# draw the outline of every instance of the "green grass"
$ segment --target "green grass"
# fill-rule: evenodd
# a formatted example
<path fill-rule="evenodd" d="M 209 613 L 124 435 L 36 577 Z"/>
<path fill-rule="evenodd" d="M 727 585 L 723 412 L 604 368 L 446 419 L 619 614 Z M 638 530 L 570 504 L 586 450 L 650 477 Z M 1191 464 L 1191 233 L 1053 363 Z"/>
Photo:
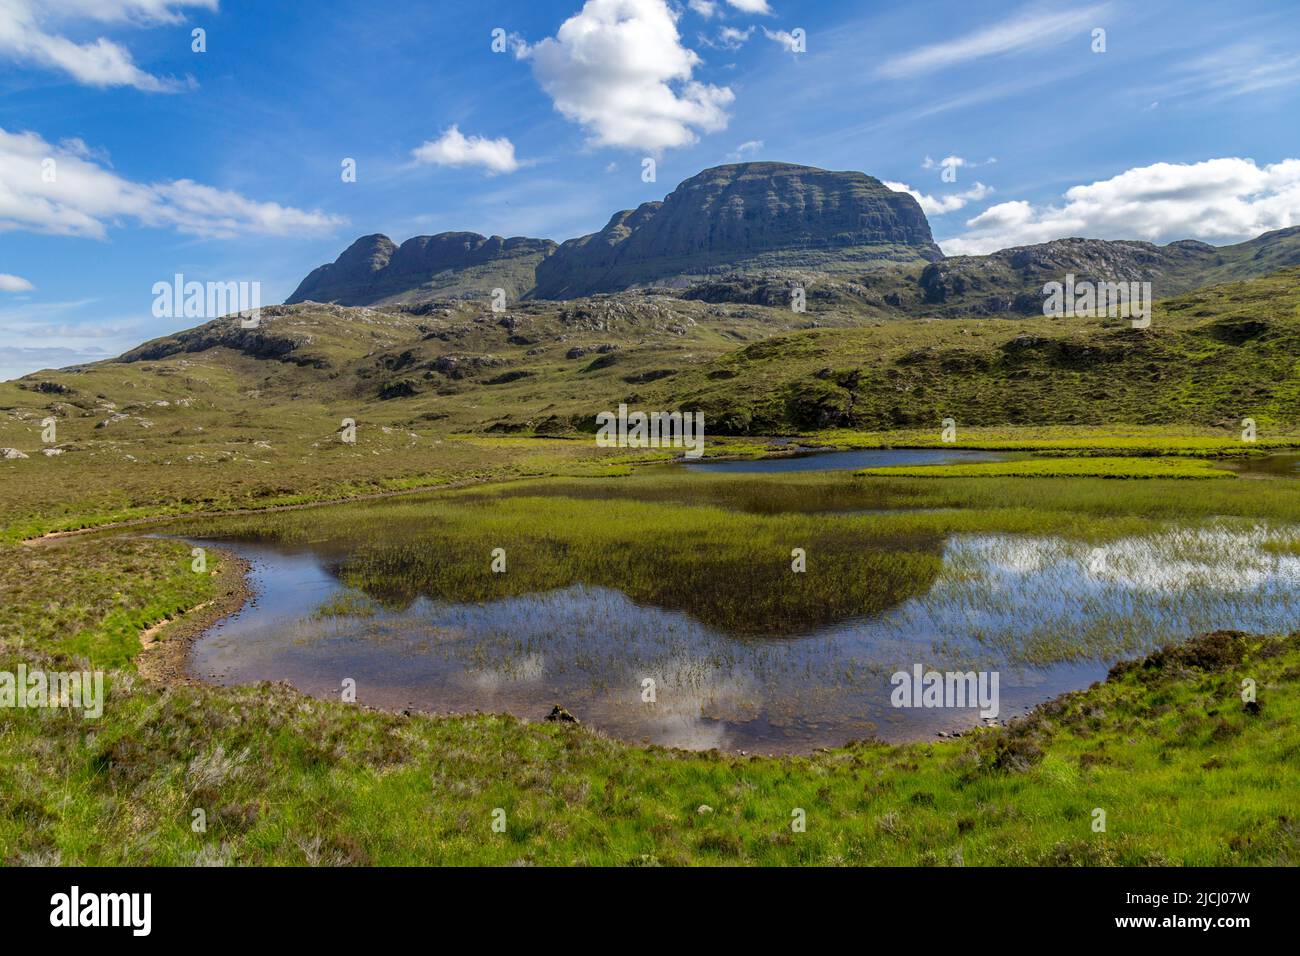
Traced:
<path fill-rule="evenodd" d="M 701 622 L 735 632 L 799 632 L 850 616 L 883 610 L 928 587 L 941 567 L 934 533 L 877 531 L 873 517 L 845 517 L 833 522 L 808 514 L 759 516 L 707 505 L 678 506 L 621 498 L 600 502 L 557 495 L 528 496 L 528 484 L 499 493 L 438 496 L 387 502 L 380 507 L 346 506 L 317 511 L 184 522 L 172 529 L 190 536 L 252 538 L 318 547 L 339 555 L 341 580 L 392 607 L 403 608 L 420 595 L 451 601 L 488 601 L 582 584 L 619 589 L 639 603 L 689 611 Z M 809 557 L 809 573 L 791 573 L 792 549 L 804 548 Z M 491 573 L 492 550 L 505 549 L 508 573 Z"/>
<path fill-rule="evenodd" d="M 958 533 L 1056 534 L 1093 541 L 1156 532 L 1178 525 L 1202 523 L 1224 518 L 1283 526 L 1294 524 L 1300 514 L 1300 481 L 1197 481 L 1192 491 L 1183 480 L 1164 477 L 1128 481 L 1047 475 L 1030 478 L 998 476 L 956 476 L 939 482 L 922 477 L 865 475 L 851 476 L 844 472 L 792 472 L 768 474 L 720 473 L 703 474 L 668 468 L 642 469 L 630 477 L 610 482 L 571 478 L 509 483 L 453 491 L 444 499 L 491 507 L 502 498 L 569 499 L 588 502 L 591 510 L 605 506 L 597 502 L 626 499 L 655 504 L 663 508 L 717 508 L 740 515 L 822 514 L 830 525 L 852 517 L 864 520 L 869 534 L 883 537 L 916 535 L 941 537 Z M 247 530 L 273 529 L 280 518 L 271 515 L 250 517 Z M 551 522 L 541 504 L 535 521 L 540 530 Z"/>
<path fill-rule="evenodd" d="M 805 757 L 767 758 L 625 746 L 583 727 L 525 723 L 499 716 L 403 717 L 299 696 L 279 687 L 158 686 L 133 673 L 138 631 L 211 597 L 212 577 L 192 574 L 187 546 L 163 539 L 85 539 L 5 549 L 0 669 L 111 667 L 106 714 L 92 725 L 66 712 L 0 710 L 0 861 L 100 864 L 275 863 L 646 864 L 1129 864 L 1275 865 L 1300 863 L 1295 793 L 1300 791 L 1300 639 L 1224 638 L 1172 652 L 1041 710 L 1029 721 L 949 741 L 896 747 L 866 742 Z M 509 537 L 511 578 L 536 584 L 604 574 L 659 601 L 713 555 L 712 578 L 763 576 L 754 556 L 771 549 L 773 565 L 788 574 L 788 535 L 819 535 L 831 549 L 861 533 L 886 541 L 991 529 L 1103 539 L 1220 517 L 1284 524 L 1300 513 L 1297 482 L 1229 482 L 1131 481 L 1079 478 L 851 478 L 844 475 L 690 475 L 660 468 L 617 479 L 565 479 L 472 488 L 372 505 L 224 518 L 221 530 L 302 542 L 354 534 L 372 548 L 344 577 L 378 586 L 393 583 L 384 562 L 402 559 L 393 528 L 441 533 L 456 558 L 440 568 L 427 547 L 406 554 L 398 589 L 463 586 L 452 565 L 485 565 L 495 537 Z M 1256 680 L 1263 710 L 1248 714 L 1237 693 L 1243 677 Z M 1107 832 L 1092 832 L 1093 809 L 1106 810 Z M 917 510 L 845 517 L 841 512 L 880 508 Z M 806 811 L 807 832 L 789 827 L 795 809 Z M 490 829 L 496 808 L 506 812 L 505 833 Z M 206 813 L 206 833 L 191 829 L 195 809 Z M 744 616 L 722 593 L 721 614 Z M 655 547 L 628 550 L 635 533 Z M 352 614 L 357 600 L 325 610 Z M 491 587 L 518 587 L 482 574 Z"/>
<path fill-rule="evenodd" d="M 1119 668 L 1109 682 L 1067 696 L 1009 728 L 977 731 L 959 740 L 895 747 L 865 742 L 805 757 L 775 759 L 625 746 L 579 726 L 525 723 L 506 717 L 397 716 L 299 696 L 281 687 L 162 687 L 132 677 L 130 663 L 111 673 L 104 717 L 90 723 L 67 711 L 0 711 L 0 858 L 9 864 L 537 864 L 1296 865 L 1300 860 L 1295 794 L 1300 791 L 1300 640 L 1221 636 L 1153 657 L 1143 666 Z M 85 663 L 54 633 L 19 649 L 6 638 L 0 645 L 0 670 L 27 665 L 64 670 Z M 46 573 L 77 575 L 81 543 L 47 559 Z M 1255 680 L 1262 710 L 1249 714 L 1238 695 L 1242 678 Z M 163 573 L 176 566 L 165 542 L 150 542 Z M 119 659 L 114 649 L 90 647 L 91 664 Z M 1096 807 L 1106 812 L 1106 833 L 1091 829 Z M 806 814 L 806 833 L 790 827 L 796 809 Z M 505 811 L 505 831 L 491 829 L 497 808 Z M 202 811 L 207 829 L 194 831 L 195 811 Z"/>
<path fill-rule="evenodd" d="M 189 545 L 176 541 L 132 539 L 103 539 L 42 548 L 0 545 L 0 590 L 6 597 L 0 605 L 0 640 L 13 651 L 57 647 L 64 652 L 88 658 L 100 667 L 128 666 L 140 649 L 140 633 L 156 623 L 177 616 L 212 597 L 212 575 L 193 572 Z"/>
<path fill-rule="evenodd" d="M 1168 439 L 1187 428 L 1219 430 L 1222 439 L 1240 438 L 1242 418 L 1255 419 L 1260 440 L 1296 439 L 1300 392 L 1300 268 L 1294 267 L 1263 277 L 1206 289 L 1156 303 L 1150 328 L 1138 330 L 1120 318 L 1022 316 L 936 320 L 910 318 L 867 322 L 848 328 L 826 327 L 773 335 L 681 371 L 645 390 L 652 407 L 688 407 L 702 410 L 715 431 L 772 434 L 914 430 L 939 436 L 944 418 L 954 418 L 962 435 L 967 429 L 1021 426 L 1042 430 L 1051 427 L 1165 426 Z"/>

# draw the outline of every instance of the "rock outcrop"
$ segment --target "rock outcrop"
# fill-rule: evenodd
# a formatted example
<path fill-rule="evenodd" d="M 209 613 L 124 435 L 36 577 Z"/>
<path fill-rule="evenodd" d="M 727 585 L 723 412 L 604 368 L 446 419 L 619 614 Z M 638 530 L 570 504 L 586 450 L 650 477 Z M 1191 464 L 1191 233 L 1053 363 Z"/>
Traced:
<path fill-rule="evenodd" d="M 416 305 L 437 299 L 490 295 L 493 289 L 502 288 L 510 299 L 516 299 L 532 288 L 536 265 L 557 248 L 553 241 L 519 237 L 506 239 L 499 236 L 485 237 L 474 233 L 456 232 L 410 238 L 399 246 L 382 234 L 360 237 L 332 263 L 311 271 L 285 303 L 313 301 L 351 306 L 393 304 Z"/>
<path fill-rule="evenodd" d="M 920 206 L 910 195 L 890 190 L 878 180 L 859 172 L 835 172 L 785 163 L 745 163 L 709 169 L 683 182 L 664 200 L 617 213 L 600 232 L 566 242 L 538 266 L 534 297 L 562 299 L 647 285 L 681 286 L 708 275 L 789 268 L 829 272 L 865 271 L 882 262 L 936 261 L 942 258 Z"/>

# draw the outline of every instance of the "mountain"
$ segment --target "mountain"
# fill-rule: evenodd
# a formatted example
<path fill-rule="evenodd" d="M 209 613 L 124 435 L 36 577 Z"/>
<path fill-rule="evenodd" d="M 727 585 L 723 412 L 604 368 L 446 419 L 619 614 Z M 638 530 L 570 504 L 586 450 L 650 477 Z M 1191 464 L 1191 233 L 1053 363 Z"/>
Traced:
<path fill-rule="evenodd" d="M 729 272 L 792 268 L 829 272 L 865 271 L 883 262 L 935 261 L 942 258 L 920 205 L 908 194 L 891 191 L 878 180 L 859 172 L 836 172 L 784 163 L 757 162 L 710 168 L 680 184 L 666 199 L 617 213 L 601 232 L 564 242 L 553 256 L 539 264 L 534 297 L 560 299 L 650 285 L 685 286 L 694 278 Z"/>
<path fill-rule="evenodd" d="M 1218 284 L 1263 276 L 1300 264 L 1300 226 L 1271 232 L 1239 244 L 1217 247 L 1194 240 L 1181 240 L 1161 246 L 1139 241 L 1070 238 L 1002 250 L 983 256 L 956 256 L 929 263 L 893 264 L 858 274 L 800 275 L 809 301 L 874 317 L 906 315 L 920 318 L 1013 317 L 1042 314 L 1044 285 L 1072 274 L 1079 280 L 1116 282 L 1149 281 L 1153 298 L 1162 299 Z M 706 279 L 679 293 L 684 298 L 715 303 L 773 305 L 788 302 L 790 277 L 778 274 L 735 273 Z"/>
<path fill-rule="evenodd" d="M 788 305 L 790 283 L 796 280 L 821 303 L 872 316 L 900 314 L 949 318 L 1033 314 L 1042 310 L 1042 286 L 1070 274 L 1083 281 L 1150 281 L 1154 298 L 1165 298 L 1215 284 L 1269 274 L 1300 263 L 1300 227 L 1278 230 L 1239 244 L 1219 247 L 1189 239 L 1161 246 L 1141 241 L 1070 238 L 1002 250 L 989 255 L 944 257 L 916 200 L 860 172 L 836 172 L 786 163 L 744 163 L 708 169 L 682 183 L 663 200 L 616 213 L 602 231 L 557 245 L 551 240 L 491 237 L 462 232 L 410 238 L 399 247 L 383 234 L 361 237 L 334 261 L 309 274 L 285 303 L 313 301 L 351 306 L 426 306 L 458 299 L 487 297 L 494 288 L 504 289 L 511 303 L 521 299 L 562 300 L 648 287 L 673 289 L 678 297 L 708 302 L 773 306 Z"/>
<path fill-rule="evenodd" d="M 472 233 L 448 233 L 410 238 L 399 247 L 383 234 L 359 238 L 333 263 L 317 268 L 302 281 L 285 304 L 313 301 L 354 306 L 413 305 L 474 295 L 481 296 L 503 287 L 512 301 L 522 297 L 566 299 L 651 285 L 684 286 L 705 276 L 793 269 L 827 273 L 864 272 L 885 263 L 924 263 L 942 259 L 923 212 L 911 195 L 891 191 L 878 180 L 859 172 L 835 172 L 784 163 L 749 163 L 711 168 L 683 182 L 664 200 L 617 213 L 601 232 L 557 245 L 549 240 L 488 238 Z"/>
<path fill-rule="evenodd" d="M 1212 285 L 1266 275 L 1300 263 L 1300 226 L 1271 232 L 1239 244 L 1218 247 L 1194 240 L 1180 240 L 1161 246 L 1139 241 L 1070 238 L 1003 250 L 984 256 L 956 256 L 911 271 L 903 284 L 910 288 L 893 287 L 899 308 L 939 316 L 1017 314 L 1041 313 L 1044 283 L 1063 280 L 1067 272 L 1080 280 L 1116 282 L 1150 281 L 1155 299 L 1167 298 Z M 885 285 L 888 277 L 866 276 L 860 280 L 868 287 Z"/>
<path fill-rule="evenodd" d="M 392 304 L 417 305 L 435 300 L 475 295 L 489 295 L 494 288 L 503 288 L 511 299 L 517 299 L 532 287 L 536 266 L 556 249 L 556 243 L 546 239 L 487 237 L 467 232 L 452 232 L 429 236 L 412 237 L 398 246 L 386 236 L 378 234 L 360 237 L 333 262 L 313 270 L 300 284 L 285 304 L 312 301 L 352 306 Z"/>

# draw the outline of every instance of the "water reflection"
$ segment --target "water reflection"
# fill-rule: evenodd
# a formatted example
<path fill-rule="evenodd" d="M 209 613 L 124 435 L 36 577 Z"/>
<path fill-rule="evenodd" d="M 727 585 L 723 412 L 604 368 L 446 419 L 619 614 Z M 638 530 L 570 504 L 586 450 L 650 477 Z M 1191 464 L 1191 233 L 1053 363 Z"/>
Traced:
<path fill-rule="evenodd" d="M 537 720 L 558 702 L 588 723 L 618 738 L 695 749 L 711 747 L 793 753 L 873 735 L 892 741 L 925 738 L 980 722 L 976 710 L 908 710 L 891 708 L 889 676 L 918 663 L 941 670 L 997 669 L 1003 720 L 1061 692 L 1102 678 L 1111 660 L 1220 627 L 1265 631 L 1293 630 L 1300 600 L 1300 557 L 1269 549 L 1295 533 L 1226 525 L 1120 540 L 1099 548 L 1058 538 L 979 535 L 953 537 L 944 548 L 944 571 L 929 591 L 880 615 L 843 622 L 799 637 L 737 637 L 703 625 L 684 612 L 637 605 L 617 590 L 582 585 L 485 603 L 447 603 L 420 598 L 401 612 L 387 611 L 343 587 L 330 570 L 337 557 L 253 545 L 221 543 L 251 559 L 259 599 L 196 643 L 192 667 L 205 678 L 228 684 L 280 679 L 319 696 L 338 696 L 344 678 L 354 678 L 362 704 L 439 712 L 503 711 Z"/>

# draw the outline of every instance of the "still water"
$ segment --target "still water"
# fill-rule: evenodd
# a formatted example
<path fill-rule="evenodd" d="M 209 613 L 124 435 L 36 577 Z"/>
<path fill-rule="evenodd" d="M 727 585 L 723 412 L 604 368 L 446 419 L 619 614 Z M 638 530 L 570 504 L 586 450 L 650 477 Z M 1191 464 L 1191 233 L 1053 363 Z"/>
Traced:
<path fill-rule="evenodd" d="M 309 694 L 336 698 L 345 679 L 355 680 L 359 702 L 375 706 L 442 713 L 503 712 L 538 720 L 559 703 L 590 725 L 620 739 L 693 749 L 722 748 L 774 753 L 807 751 L 870 736 L 892 741 L 923 739 L 980 723 L 978 709 L 908 709 L 892 707 L 890 675 L 918 664 L 939 670 L 997 671 L 1001 721 L 1062 692 L 1102 679 L 1110 661 L 1216 628 L 1273 631 L 1292 629 L 1300 606 L 1300 557 L 1269 548 L 1286 535 L 1262 528 L 1213 527 L 1112 541 L 1103 552 L 1059 538 L 1003 535 L 955 535 L 943 545 L 943 571 L 928 591 L 880 614 L 845 621 L 798 636 L 737 636 L 704 625 L 684 612 L 636 604 L 618 590 L 580 585 L 491 602 L 457 603 L 420 598 L 401 611 L 383 610 L 341 584 L 333 572 L 338 556 L 257 544 L 200 541 L 231 549 L 251 560 L 257 600 L 198 639 L 190 663 L 197 676 L 226 685 L 285 679 Z"/>

